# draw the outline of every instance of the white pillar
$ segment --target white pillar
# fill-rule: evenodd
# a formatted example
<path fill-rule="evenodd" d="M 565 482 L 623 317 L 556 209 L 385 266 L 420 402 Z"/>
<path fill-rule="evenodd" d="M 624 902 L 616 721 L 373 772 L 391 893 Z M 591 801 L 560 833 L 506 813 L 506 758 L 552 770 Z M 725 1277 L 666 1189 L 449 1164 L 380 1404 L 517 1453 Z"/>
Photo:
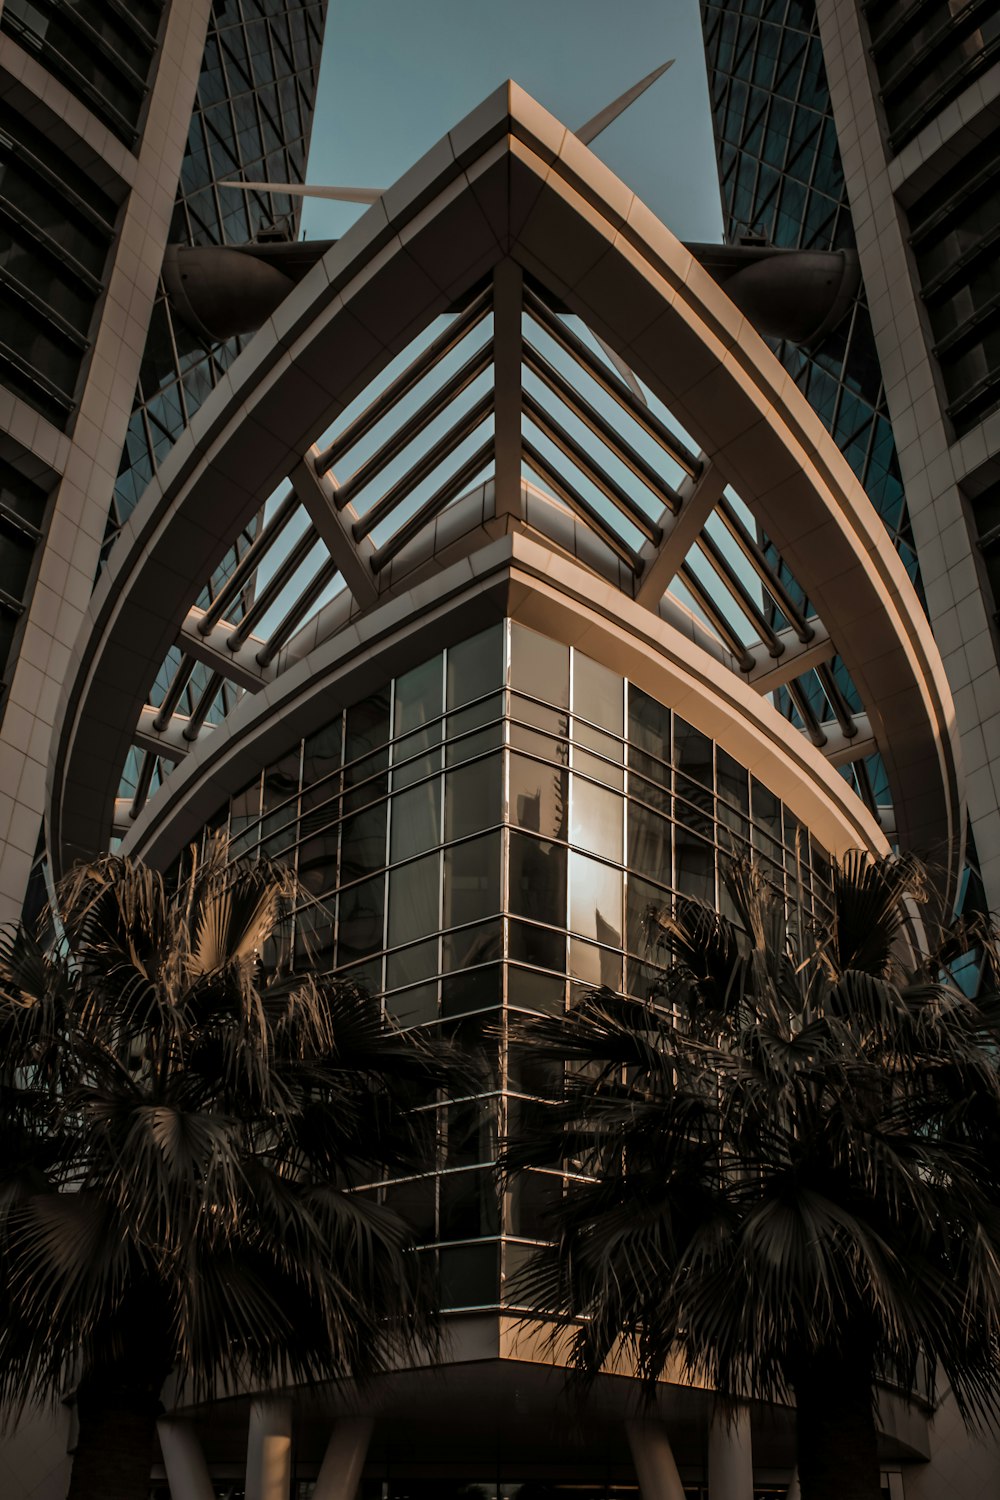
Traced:
<path fill-rule="evenodd" d="M 797 1466 L 793 1471 L 792 1476 L 786 1494 L 786 1500 L 800 1500 L 800 1487 Z"/>
<path fill-rule="evenodd" d="M 367 1418 L 345 1418 L 337 1421 L 330 1437 L 313 1494 L 313 1500 L 355 1500 L 373 1426 L 372 1420 Z"/>
<path fill-rule="evenodd" d="M 190 1422 L 185 1420 L 164 1418 L 157 1421 L 157 1429 L 171 1500 L 215 1500 L 215 1494 L 201 1444 Z"/>
<path fill-rule="evenodd" d="M 753 1466 L 749 1409 L 742 1404 L 734 1413 L 728 1414 L 718 1408 L 714 1412 L 709 1432 L 708 1449 L 708 1488 L 709 1500 L 753 1500 Z"/>
<path fill-rule="evenodd" d="M 684 1491 L 667 1434 L 661 1424 L 629 1421 L 626 1427 L 642 1500 L 685 1500 Z"/>
<path fill-rule="evenodd" d="M 268 1397 L 253 1401 L 250 1411 L 245 1492 L 246 1500 L 289 1500 L 291 1476 L 292 1401 L 288 1398 Z"/>

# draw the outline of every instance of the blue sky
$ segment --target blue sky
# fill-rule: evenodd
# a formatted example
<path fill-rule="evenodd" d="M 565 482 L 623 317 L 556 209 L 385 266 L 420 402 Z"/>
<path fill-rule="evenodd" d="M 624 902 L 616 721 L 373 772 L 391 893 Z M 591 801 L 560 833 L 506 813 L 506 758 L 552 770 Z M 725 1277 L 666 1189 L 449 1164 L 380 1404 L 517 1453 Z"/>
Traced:
<path fill-rule="evenodd" d="M 331 0 L 308 173 L 310 182 L 386 187 L 508 76 L 573 129 L 668 57 L 676 64 L 594 143 L 595 152 L 683 239 L 720 240 L 721 218 L 697 0 Z M 303 224 L 310 238 L 338 237 L 363 209 L 313 200 L 307 202 Z"/>

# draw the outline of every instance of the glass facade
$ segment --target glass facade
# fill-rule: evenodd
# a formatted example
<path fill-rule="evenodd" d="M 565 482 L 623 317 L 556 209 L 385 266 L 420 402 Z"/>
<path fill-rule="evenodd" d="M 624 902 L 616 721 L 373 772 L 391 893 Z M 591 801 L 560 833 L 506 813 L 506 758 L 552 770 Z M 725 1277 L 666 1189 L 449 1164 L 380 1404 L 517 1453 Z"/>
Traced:
<path fill-rule="evenodd" d="M 66 428 L 74 412 L 77 383 L 90 338 L 118 206 L 91 183 L 82 184 L 79 167 L 18 111 L 0 104 L 0 382 L 62 430 Z M 0 13 L 6 22 L 9 6 Z"/>
<path fill-rule="evenodd" d="M 263 227 L 281 221 L 293 237 L 297 230 L 301 201 L 288 196 L 254 194 L 218 187 L 223 179 L 304 182 L 327 0 L 214 0 L 202 67 L 171 228 L 171 242 L 197 245 L 246 243 Z M 116 529 L 129 515 L 154 471 L 244 344 L 240 338 L 204 347 L 173 316 L 161 285 L 153 310 L 134 406 L 116 485 L 112 526 Z"/>
<path fill-rule="evenodd" d="M 920 194 L 908 207 L 908 221 L 918 277 L 934 340 L 933 348 L 948 398 L 948 413 L 959 433 L 969 430 L 1000 404 L 1000 299 L 997 276 L 997 247 L 1000 242 L 1000 130 L 994 130 L 974 148 L 950 163 L 947 175 Z M 1000 11 L 995 21 L 1000 34 Z"/>
<path fill-rule="evenodd" d="M 702 0 L 702 13 L 726 236 L 734 241 L 749 231 L 783 248 L 853 249 L 854 234 L 835 130 L 813 0 Z M 920 581 L 881 375 L 863 286 L 848 316 L 818 345 L 807 350 L 783 342 L 773 347 L 834 438 L 878 510 L 912 579 Z"/>
<path fill-rule="evenodd" d="M 1000 13 L 994 0 L 864 0 L 863 9 L 871 35 L 872 51 L 893 152 L 898 152 L 933 116 L 983 74 L 1000 56 Z"/>
<path fill-rule="evenodd" d="M 775 796 L 709 738 L 620 676 L 576 651 L 508 621 L 437 654 L 333 718 L 234 796 L 215 824 L 230 836 L 234 854 L 262 852 L 292 864 L 313 900 L 296 916 L 299 961 L 384 993 L 386 1008 L 401 1024 L 439 1025 L 466 1046 L 486 1048 L 495 1077 L 485 1097 L 439 1105 L 441 1152 L 439 1175 L 383 1188 L 415 1224 L 436 1260 L 445 1307 L 496 1306 L 506 1277 L 541 1231 L 545 1202 L 561 1185 L 559 1174 L 529 1174 L 514 1187 L 500 1215 L 493 1171 L 497 1130 L 509 1113 L 533 1109 L 542 1062 L 503 1040 L 507 1010 L 561 1013 L 577 993 L 600 986 L 646 994 L 656 976 L 645 941 L 645 915 L 684 892 L 729 909 L 722 873 L 727 857 L 751 852 L 802 919 L 824 904 L 829 872 L 827 857 Z"/>
<path fill-rule="evenodd" d="M 164 0 L 71 0 L 6 0 L 0 11 L 0 27 L 42 60 L 45 67 L 130 147 L 135 144 L 142 110 L 154 65 L 158 33 L 164 12 Z"/>

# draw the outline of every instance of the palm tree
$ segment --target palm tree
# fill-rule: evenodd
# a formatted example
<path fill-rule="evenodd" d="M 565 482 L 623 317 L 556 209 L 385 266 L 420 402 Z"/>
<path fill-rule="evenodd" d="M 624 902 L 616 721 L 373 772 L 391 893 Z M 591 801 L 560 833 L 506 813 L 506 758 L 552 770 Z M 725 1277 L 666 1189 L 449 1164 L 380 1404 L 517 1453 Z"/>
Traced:
<path fill-rule="evenodd" d="M 28 1399 L 44 1404 L 75 1388 L 79 1428 L 69 1500 L 139 1500 L 147 1494 L 161 1386 L 171 1369 L 195 1400 L 214 1392 L 350 1375 L 362 1380 L 435 1337 L 432 1303 L 404 1224 L 374 1194 L 354 1190 L 383 1176 L 421 1170 L 431 1144 L 404 1107 L 445 1077 L 447 1058 L 384 1020 L 378 1004 L 351 987 L 290 969 L 287 913 L 298 894 L 293 878 L 276 866 L 235 861 L 216 843 L 171 893 L 160 874 L 122 857 L 108 856 L 72 875 L 58 894 L 62 940 L 53 946 L 21 928 L 0 939 L 0 1403 L 15 1416 Z"/>
<path fill-rule="evenodd" d="M 571 1361 L 586 1378 L 623 1357 L 650 1389 L 673 1358 L 718 1391 L 725 1402 L 795 1399 L 801 1500 L 879 1500 L 876 1387 L 885 1381 L 905 1393 L 944 1377 L 968 1420 L 994 1418 L 998 1412 L 1000 1307 L 1000 1025 L 993 1000 L 970 1001 L 941 967 L 972 941 L 969 932 L 948 931 L 922 956 L 914 951 L 913 897 L 927 894 L 912 862 L 856 856 L 834 872 L 832 911 L 804 952 L 795 952 L 780 902 L 754 867 L 735 865 L 728 882 L 739 920 L 735 924 L 701 903 L 679 897 L 673 914 L 651 915 L 650 930 L 667 968 L 648 1003 L 597 992 L 567 1017 L 528 1024 L 525 1039 L 567 1063 L 564 1088 L 527 1140 L 509 1143 L 507 1170 L 564 1162 L 569 1190 L 552 1214 L 553 1243 L 530 1263 L 519 1284 L 523 1303 L 574 1324 Z M 986 928 L 978 933 L 991 986 L 996 977 L 997 943 Z"/>

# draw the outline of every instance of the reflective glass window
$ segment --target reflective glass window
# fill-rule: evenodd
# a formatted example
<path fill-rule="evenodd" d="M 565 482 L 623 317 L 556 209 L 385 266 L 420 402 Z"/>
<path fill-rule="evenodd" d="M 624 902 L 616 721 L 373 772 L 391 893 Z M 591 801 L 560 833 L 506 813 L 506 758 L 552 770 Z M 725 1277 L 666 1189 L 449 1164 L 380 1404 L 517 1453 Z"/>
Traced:
<path fill-rule="evenodd" d="M 510 844 L 509 904 L 511 912 L 553 925 L 564 926 L 566 919 L 567 850 L 563 846 L 511 831 Z"/>
<path fill-rule="evenodd" d="M 511 623 L 511 655 L 510 678 L 511 686 L 554 707 L 569 707 L 569 648 L 522 626 L 515 622 Z"/>
<path fill-rule="evenodd" d="M 494 833 L 446 848 L 444 871 L 444 926 L 450 927 L 476 921 L 500 910 L 500 834 Z"/>
<path fill-rule="evenodd" d="M 503 676 L 503 630 L 501 624 L 497 625 L 449 648 L 447 656 L 447 705 L 449 709 L 458 708 L 474 699 L 478 699 L 495 687 L 501 687 Z"/>
<path fill-rule="evenodd" d="M 389 876 L 388 945 L 392 947 L 434 934 L 439 930 L 440 872 L 440 853 L 435 853 L 393 869 Z"/>
<path fill-rule="evenodd" d="M 570 925 L 574 932 L 590 937 L 603 944 L 620 946 L 622 941 L 622 873 L 573 849 L 570 853 L 569 867 Z"/>
<path fill-rule="evenodd" d="M 337 960 L 340 966 L 382 949 L 385 890 L 384 876 L 374 878 L 342 890 L 339 899 L 339 912 Z"/>
<path fill-rule="evenodd" d="M 393 796 L 391 806 L 390 860 L 394 863 L 437 846 L 441 842 L 440 821 L 441 778 L 432 778 Z"/>
<path fill-rule="evenodd" d="M 621 677 L 602 665 L 576 652 L 574 656 L 574 673 L 573 706 L 575 712 L 614 735 L 621 736 L 623 732 L 624 683 Z"/>
<path fill-rule="evenodd" d="M 610 791 L 598 786 L 578 775 L 572 777 L 571 802 L 570 841 L 579 847 L 597 855 L 621 863 L 623 836 L 623 802 L 621 797 Z"/>
<path fill-rule="evenodd" d="M 568 776 L 566 770 L 512 752 L 509 758 L 509 819 L 514 826 L 550 838 L 564 838 L 566 834 L 568 806 Z"/>
<path fill-rule="evenodd" d="M 445 777 L 445 840 L 451 841 L 498 824 L 502 817 L 501 778 L 502 763 L 499 754 L 484 759 L 471 762 L 447 773 Z"/>

